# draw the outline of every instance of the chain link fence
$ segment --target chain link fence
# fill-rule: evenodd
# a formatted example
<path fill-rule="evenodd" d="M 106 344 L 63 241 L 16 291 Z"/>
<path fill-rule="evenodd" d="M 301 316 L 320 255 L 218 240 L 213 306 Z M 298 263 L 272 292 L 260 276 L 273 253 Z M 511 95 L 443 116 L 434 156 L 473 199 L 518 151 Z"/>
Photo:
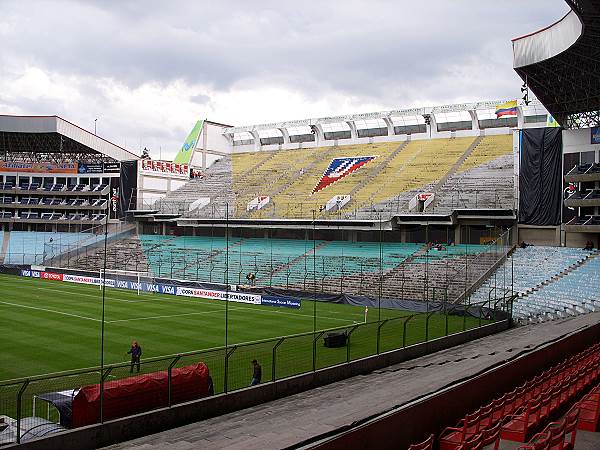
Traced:
<path fill-rule="evenodd" d="M 96 423 L 120 417 L 123 412 L 114 406 L 115 388 L 138 384 L 143 386 L 141 390 L 131 391 L 126 399 L 128 415 L 168 406 L 190 400 L 181 391 L 182 387 L 172 382 L 173 374 L 178 370 L 202 363 L 209 371 L 212 386 L 197 397 L 234 391 L 248 387 L 252 377 L 252 360 L 257 360 L 262 367 L 262 383 L 270 382 L 420 343 L 479 327 L 510 317 L 512 297 L 504 297 L 495 301 L 488 301 L 466 306 L 455 305 L 428 312 L 400 316 L 311 332 L 163 357 L 144 359 L 138 364 L 125 363 L 0 382 L 0 417 L 8 426 L 0 435 L 0 444 L 23 441 L 63 430 L 63 426 L 78 426 L 82 423 L 70 422 L 70 418 L 65 416 L 65 409 L 57 408 L 62 402 L 78 403 L 81 391 L 85 391 L 89 412 L 85 424 Z M 342 345 L 335 347 L 327 346 L 328 338 L 337 337 L 342 339 Z M 148 384 L 149 380 L 163 380 L 155 386 Z"/>

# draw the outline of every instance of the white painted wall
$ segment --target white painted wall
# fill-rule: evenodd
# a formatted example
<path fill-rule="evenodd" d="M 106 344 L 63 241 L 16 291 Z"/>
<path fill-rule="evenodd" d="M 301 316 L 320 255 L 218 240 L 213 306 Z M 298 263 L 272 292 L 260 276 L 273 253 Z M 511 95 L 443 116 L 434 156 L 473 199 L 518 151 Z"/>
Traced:
<path fill-rule="evenodd" d="M 600 144 L 591 144 L 591 128 L 583 128 L 585 129 L 569 130 L 563 130 L 562 134 L 563 140 L 563 153 L 571 153 L 595 151 L 596 153 L 596 162 L 600 161 L 598 153 L 600 150 Z"/>

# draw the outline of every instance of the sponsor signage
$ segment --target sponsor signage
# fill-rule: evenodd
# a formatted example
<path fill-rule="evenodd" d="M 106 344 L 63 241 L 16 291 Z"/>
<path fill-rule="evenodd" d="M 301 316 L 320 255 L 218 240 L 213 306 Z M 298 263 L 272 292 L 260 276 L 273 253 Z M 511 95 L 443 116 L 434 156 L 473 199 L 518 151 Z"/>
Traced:
<path fill-rule="evenodd" d="M 42 173 L 50 173 L 73 174 L 78 173 L 78 163 L 61 163 L 39 162 L 29 163 L 31 162 L 16 162 L 0 161 L 0 172 L 19 172 Z"/>
<path fill-rule="evenodd" d="M 103 165 L 101 164 L 82 164 L 80 163 L 78 168 L 78 172 L 81 174 L 99 174 L 103 173 Z"/>
<path fill-rule="evenodd" d="M 95 164 L 79 163 L 78 166 L 78 174 L 92 174 L 115 173 L 120 173 L 120 163 L 116 162 L 114 163 L 99 163 Z"/>
<path fill-rule="evenodd" d="M 259 295 L 234 292 L 229 292 L 183 287 L 177 287 L 176 295 L 222 300 L 227 300 L 240 303 L 255 304 L 261 304 L 261 296 Z"/>
<path fill-rule="evenodd" d="M 301 308 L 301 300 L 297 298 L 291 297 L 283 297 L 267 296 L 263 296 L 261 300 L 261 304 L 264 305 L 280 307 L 285 307 L 297 309 Z"/>
<path fill-rule="evenodd" d="M 231 291 L 227 292 L 190 287 L 185 287 L 166 284 L 161 284 L 146 282 L 140 282 L 128 280 L 116 280 L 107 278 L 104 283 L 108 287 L 171 295 L 219 300 L 221 301 L 228 300 L 232 302 L 279 307 L 284 307 L 297 309 L 301 307 L 301 300 L 295 297 L 283 296 L 263 296 L 254 294 Z M 76 275 L 42 271 L 30 270 L 21 270 L 21 276 L 74 283 L 100 286 L 102 283 L 102 278 L 94 276 Z"/>
<path fill-rule="evenodd" d="M 140 167 L 143 172 L 149 172 L 171 174 L 186 176 L 189 176 L 189 164 L 181 164 L 164 161 L 160 161 L 145 159 L 140 161 Z"/>
<path fill-rule="evenodd" d="M 592 127 L 591 130 L 591 144 L 600 144 L 600 127 Z"/>
<path fill-rule="evenodd" d="M 104 173 L 120 173 L 120 163 L 116 162 L 113 162 L 109 163 L 103 163 Z"/>

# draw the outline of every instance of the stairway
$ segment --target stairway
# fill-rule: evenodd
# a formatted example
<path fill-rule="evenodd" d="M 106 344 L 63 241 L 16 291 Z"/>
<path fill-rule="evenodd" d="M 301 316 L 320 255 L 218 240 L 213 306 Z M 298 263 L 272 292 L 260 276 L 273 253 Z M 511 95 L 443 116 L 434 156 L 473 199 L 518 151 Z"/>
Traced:
<path fill-rule="evenodd" d="M 336 146 L 332 146 L 318 153 L 318 157 L 309 164 L 296 171 L 296 174 L 285 184 L 274 191 L 268 193 L 272 200 L 275 196 L 282 194 L 305 174 L 308 173 L 316 166 L 324 160 L 331 157 L 339 148 Z M 272 201 L 260 210 L 263 214 L 268 211 L 272 210 L 270 215 L 274 215 L 274 204 Z M 247 217 L 251 214 L 246 211 L 240 211 L 238 217 Z"/>
<path fill-rule="evenodd" d="M 303 260 L 307 258 L 311 255 L 317 250 L 322 248 L 329 244 L 327 242 L 322 242 L 314 248 L 309 250 L 303 254 L 295 258 L 287 263 L 280 266 L 274 269 L 271 273 L 271 277 L 285 270 Z"/>
<path fill-rule="evenodd" d="M 577 269 L 587 264 L 600 256 L 600 249 L 587 255 L 581 260 L 571 265 L 557 274 L 529 289 L 516 299 L 516 303 L 524 301 L 532 294 L 539 291 L 544 292 L 545 287 L 549 286 L 567 276 L 571 274 Z M 527 318 L 520 318 L 518 321 L 523 324 L 534 322 L 543 322 L 550 320 L 560 319 L 577 315 L 583 312 L 595 311 L 596 309 L 593 305 L 591 310 L 587 310 L 584 303 L 580 305 L 572 305 L 569 307 L 563 305 L 564 311 L 557 310 L 553 312 L 547 311 L 531 315 Z"/>
<path fill-rule="evenodd" d="M 470 156 L 478 145 L 479 145 L 483 138 L 482 136 L 477 136 L 471 144 L 463 154 L 453 165 L 450 169 L 434 186 L 431 191 L 436 195 L 440 189 L 442 189 L 450 177 L 454 175 L 462 165 L 466 159 Z M 435 197 L 431 205 L 427 208 L 429 209 L 435 210 L 438 201 Z"/>
<path fill-rule="evenodd" d="M 408 145 L 410 141 L 406 140 L 400 145 L 377 166 L 375 170 L 366 177 L 349 192 L 351 199 L 349 203 L 343 207 L 348 210 L 352 207 L 355 202 L 354 197 L 356 193 L 372 182 L 391 161 Z M 325 210 L 321 215 L 322 216 L 326 214 Z"/>

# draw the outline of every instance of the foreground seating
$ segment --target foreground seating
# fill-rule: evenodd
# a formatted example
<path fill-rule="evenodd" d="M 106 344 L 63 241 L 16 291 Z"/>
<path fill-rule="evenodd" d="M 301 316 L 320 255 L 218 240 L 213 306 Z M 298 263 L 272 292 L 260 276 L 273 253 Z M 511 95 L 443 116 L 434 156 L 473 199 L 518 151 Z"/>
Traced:
<path fill-rule="evenodd" d="M 573 450 L 575 446 L 578 420 L 580 412 L 578 405 L 575 405 L 566 415 L 561 421 L 551 423 L 541 432 L 535 435 L 527 445 L 519 447 L 519 450 L 539 450 L 543 449 L 558 450 Z"/>
<path fill-rule="evenodd" d="M 580 412 L 578 424 L 578 429 L 593 432 L 598 431 L 598 426 L 600 419 L 600 385 L 599 385 L 583 398 L 579 404 Z"/>
<path fill-rule="evenodd" d="M 467 414 L 455 427 L 448 427 L 441 434 L 439 441 L 439 450 L 450 450 L 480 448 L 478 442 L 492 430 L 500 427 L 500 438 L 524 443 L 550 420 L 568 407 L 579 396 L 600 379 L 600 344 L 595 345 L 551 368 L 471 414 Z M 586 396 L 581 406 L 583 419 L 578 419 L 580 408 L 572 409 L 568 416 L 564 427 L 571 426 L 573 420 L 583 426 L 596 429 L 600 415 L 600 387 Z M 547 447 L 548 443 L 557 442 L 556 433 L 552 434 L 556 425 L 548 430 L 548 436 L 535 435 L 528 445 L 531 449 L 556 447 Z M 576 409 L 577 419 L 573 418 Z"/>
<path fill-rule="evenodd" d="M 411 445 L 408 450 L 430 450 L 433 448 L 434 438 L 434 434 L 431 434 L 426 440 L 420 443 Z"/>

